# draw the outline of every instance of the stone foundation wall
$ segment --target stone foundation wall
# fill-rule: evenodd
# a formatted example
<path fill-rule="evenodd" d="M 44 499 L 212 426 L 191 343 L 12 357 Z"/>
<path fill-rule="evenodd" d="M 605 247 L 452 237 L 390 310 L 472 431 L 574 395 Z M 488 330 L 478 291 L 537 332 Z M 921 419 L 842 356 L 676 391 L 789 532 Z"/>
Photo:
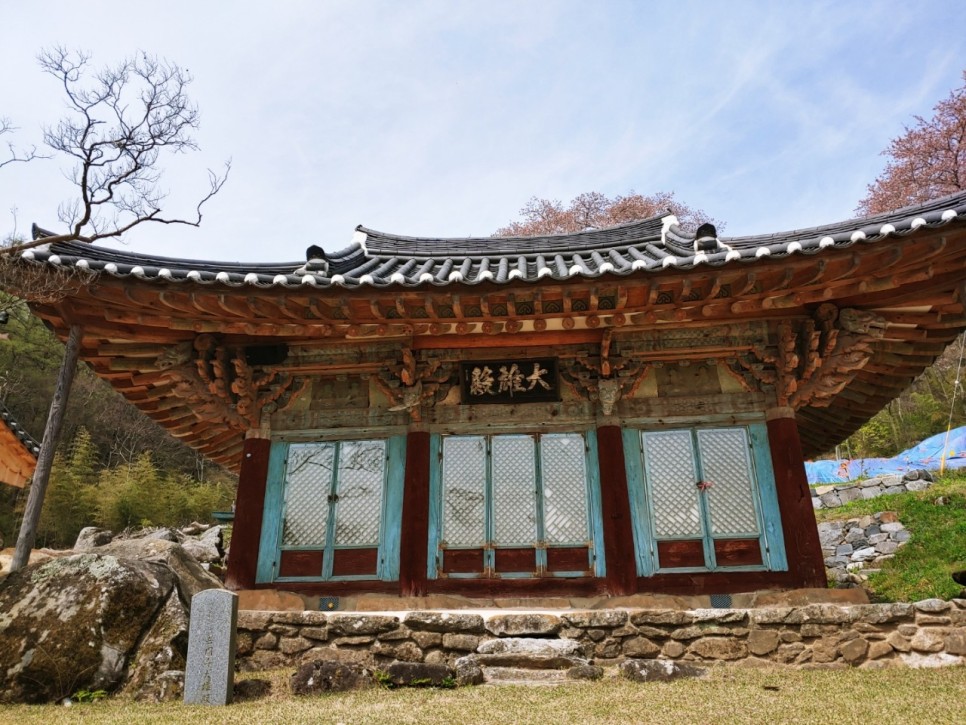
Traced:
<path fill-rule="evenodd" d="M 813 508 L 818 509 L 839 507 L 853 501 L 874 498 L 883 495 L 925 490 L 934 483 L 932 475 L 927 470 L 914 470 L 901 475 L 888 475 L 874 477 L 846 484 L 819 485 L 811 489 Z"/>
<path fill-rule="evenodd" d="M 911 534 L 899 520 L 895 512 L 883 511 L 875 514 L 846 520 L 839 520 L 819 523 L 818 528 L 828 580 L 838 586 L 862 586 L 871 574 L 878 572 L 886 561 L 895 557 L 895 553 L 911 539 Z"/>
<path fill-rule="evenodd" d="M 600 666 L 614 666 L 627 659 L 664 659 L 695 664 L 723 662 L 753 666 L 792 666 L 805 668 L 886 667 L 900 666 L 923 667 L 960 665 L 966 662 L 966 599 L 947 601 L 931 599 L 915 603 L 840 606 L 829 604 L 752 609 L 642 610 L 613 609 L 551 613 L 496 612 L 484 614 L 456 612 L 414 611 L 394 616 L 388 614 L 239 611 L 237 651 L 241 668 L 252 670 L 289 666 L 317 659 L 384 667 L 395 661 L 452 664 L 459 658 L 479 651 L 484 642 L 500 638 L 528 637 L 576 641 L 585 658 Z"/>

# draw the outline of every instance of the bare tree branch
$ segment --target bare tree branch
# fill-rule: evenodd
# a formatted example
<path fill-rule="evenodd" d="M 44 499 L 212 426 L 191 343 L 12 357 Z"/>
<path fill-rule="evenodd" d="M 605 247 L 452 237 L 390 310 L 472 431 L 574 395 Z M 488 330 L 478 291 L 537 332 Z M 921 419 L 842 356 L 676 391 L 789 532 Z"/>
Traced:
<path fill-rule="evenodd" d="M 230 170 L 230 160 L 219 173 L 209 169 L 209 188 L 195 206 L 193 215 L 167 214 L 164 209 L 167 193 L 160 185 L 162 174 L 160 164 L 163 154 L 180 154 L 199 149 L 193 133 L 199 126 L 199 112 L 186 93 L 192 79 L 188 71 L 172 63 L 142 53 L 96 71 L 88 54 L 57 47 L 42 51 L 38 58 L 42 70 L 59 81 L 67 100 L 68 114 L 53 126 L 44 129 L 44 142 L 49 148 L 72 161 L 67 174 L 77 194 L 60 205 L 57 218 L 68 228 L 63 233 L 9 247 L 5 252 L 19 252 L 38 245 L 66 241 L 96 242 L 101 239 L 120 237 L 140 225 L 150 223 L 200 226 L 203 206 L 222 189 Z"/>
<path fill-rule="evenodd" d="M 23 163 L 32 161 L 36 159 L 50 159 L 50 155 L 41 154 L 37 152 L 36 146 L 31 146 L 29 150 L 19 151 L 13 143 L 8 142 L 6 145 L 8 150 L 7 158 L 0 159 L 0 168 L 15 163 Z M 12 123 L 10 119 L 5 117 L 0 117 L 0 136 L 12 134 L 18 129 Z"/>

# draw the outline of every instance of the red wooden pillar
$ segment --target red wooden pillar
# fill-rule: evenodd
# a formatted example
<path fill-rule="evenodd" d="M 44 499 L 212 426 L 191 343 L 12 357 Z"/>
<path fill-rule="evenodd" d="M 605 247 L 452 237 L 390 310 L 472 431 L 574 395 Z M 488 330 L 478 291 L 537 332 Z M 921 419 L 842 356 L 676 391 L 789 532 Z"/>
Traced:
<path fill-rule="evenodd" d="M 422 596 L 426 591 L 429 521 L 430 433 L 423 431 L 410 431 L 407 436 L 401 530 L 399 579 L 401 596 Z"/>
<path fill-rule="evenodd" d="M 226 578 L 226 586 L 231 589 L 249 589 L 255 587 L 256 573 L 271 445 L 271 441 L 265 438 L 249 437 L 244 442 L 235 507 L 235 512 Z"/>
<path fill-rule="evenodd" d="M 827 580 L 814 511 L 807 482 L 801 445 L 793 408 L 776 408 L 767 412 L 767 427 L 778 501 L 782 524 L 789 572 L 800 587 L 827 587 Z"/>
<path fill-rule="evenodd" d="M 602 426 L 597 429 L 598 459 L 600 478 L 602 519 L 607 589 L 611 595 L 633 594 L 636 590 L 636 571 L 633 532 L 621 428 L 617 426 Z"/>

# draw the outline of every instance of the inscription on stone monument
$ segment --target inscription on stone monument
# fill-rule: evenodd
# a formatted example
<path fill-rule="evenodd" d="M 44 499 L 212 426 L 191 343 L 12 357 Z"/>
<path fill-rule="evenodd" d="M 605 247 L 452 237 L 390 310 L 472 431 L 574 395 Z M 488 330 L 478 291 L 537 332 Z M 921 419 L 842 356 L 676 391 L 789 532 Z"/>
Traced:
<path fill-rule="evenodd" d="M 235 663 L 238 596 L 226 590 L 210 589 L 197 594 L 192 598 L 190 615 L 188 652 L 185 676 L 184 699 L 185 704 L 224 705 L 232 702 L 234 667 Z"/>

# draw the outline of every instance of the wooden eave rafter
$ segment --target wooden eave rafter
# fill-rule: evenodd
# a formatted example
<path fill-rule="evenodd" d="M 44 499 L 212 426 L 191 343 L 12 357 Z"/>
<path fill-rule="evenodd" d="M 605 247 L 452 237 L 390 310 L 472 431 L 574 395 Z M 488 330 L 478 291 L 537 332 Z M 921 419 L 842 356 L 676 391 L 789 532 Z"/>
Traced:
<path fill-rule="evenodd" d="M 201 425 L 188 404 L 171 401 L 172 383 L 157 362 L 166 349 L 192 341 L 197 334 L 213 333 L 238 346 L 285 342 L 293 346 L 324 349 L 392 341 L 415 350 L 547 347 L 565 344 L 598 344 L 606 329 L 625 334 L 676 326 L 705 327 L 725 323 L 807 318 L 822 302 L 874 312 L 888 323 L 868 364 L 856 374 L 854 383 L 826 408 L 803 408 L 797 412 L 806 452 L 814 453 L 850 433 L 909 384 L 965 326 L 962 280 L 966 257 L 966 229 L 932 230 L 891 242 L 727 265 L 722 267 L 547 282 L 413 288 L 322 289 L 260 289 L 99 277 L 94 285 L 54 307 L 38 305 L 35 310 L 63 336 L 72 322 L 84 327 L 83 358 L 129 400 L 178 435 L 219 462 L 235 467 L 243 433 Z M 301 374 L 351 374 L 378 369 L 379 365 L 304 364 L 291 369 Z"/>

